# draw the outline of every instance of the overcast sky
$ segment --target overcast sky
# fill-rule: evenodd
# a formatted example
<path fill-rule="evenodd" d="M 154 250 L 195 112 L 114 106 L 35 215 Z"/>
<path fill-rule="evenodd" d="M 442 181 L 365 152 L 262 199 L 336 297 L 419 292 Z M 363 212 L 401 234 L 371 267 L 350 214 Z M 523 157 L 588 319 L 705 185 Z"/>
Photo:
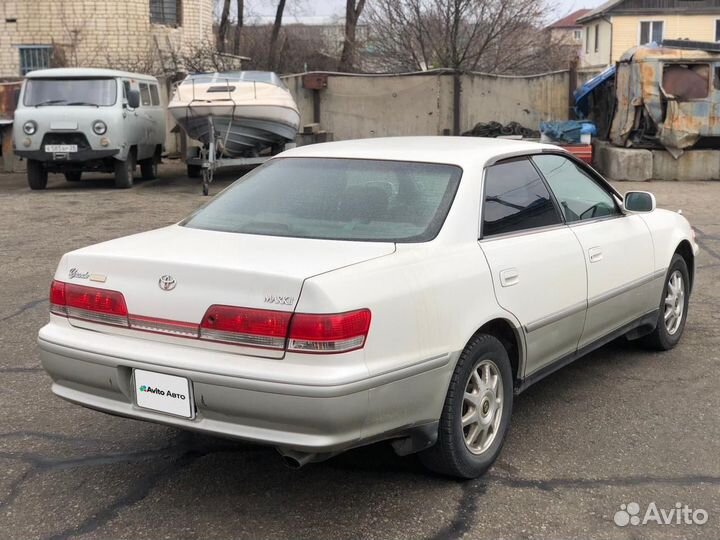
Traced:
<path fill-rule="evenodd" d="M 287 16 L 327 16 L 342 15 L 346 4 L 345 0 L 289 0 L 286 9 Z M 606 0 L 547 0 L 548 5 L 558 13 L 558 18 L 580 8 L 592 8 L 601 4 Z M 248 15 L 266 17 L 274 15 L 277 2 L 273 0 L 246 0 Z"/>

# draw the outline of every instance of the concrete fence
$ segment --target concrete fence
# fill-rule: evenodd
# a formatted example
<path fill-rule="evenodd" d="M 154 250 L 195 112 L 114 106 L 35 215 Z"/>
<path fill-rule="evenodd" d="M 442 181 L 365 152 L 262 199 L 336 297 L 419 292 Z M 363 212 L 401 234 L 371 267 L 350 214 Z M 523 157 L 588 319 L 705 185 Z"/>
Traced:
<path fill-rule="evenodd" d="M 470 73 L 457 75 L 447 70 L 398 75 L 354 75 L 330 73 L 313 75 L 327 76 L 327 88 L 312 91 L 303 86 L 304 73 L 283 77 L 299 107 L 303 124 L 318 122 L 324 130 L 333 132 L 336 140 L 372 137 L 406 135 L 439 135 L 467 131 L 479 122 L 497 121 L 504 124 L 513 121 L 535 130 L 543 120 L 567 120 L 569 116 L 569 95 L 572 83 L 570 71 L 560 71 L 525 77 L 505 76 Z M 314 117 L 319 111 L 319 119 Z"/>

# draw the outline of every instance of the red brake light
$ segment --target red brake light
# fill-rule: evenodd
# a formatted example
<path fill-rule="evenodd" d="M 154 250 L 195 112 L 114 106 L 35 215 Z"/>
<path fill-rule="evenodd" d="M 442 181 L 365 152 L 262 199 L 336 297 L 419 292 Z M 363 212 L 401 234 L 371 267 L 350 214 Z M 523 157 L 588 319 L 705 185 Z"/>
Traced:
<path fill-rule="evenodd" d="M 50 306 L 50 312 L 57 315 L 67 316 L 65 293 L 65 283 L 54 280 L 51 285 L 49 298 Z"/>
<path fill-rule="evenodd" d="M 367 308 L 356 311 L 339 314 L 322 315 L 310 314 L 295 314 L 292 319 L 289 338 L 288 350 L 298 352 L 329 353 L 345 352 L 363 347 L 369 329 L 371 318 L 371 313 Z"/>
<path fill-rule="evenodd" d="M 280 349 L 284 348 L 290 319 L 293 314 L 286 312 L 214 305 L 209 308 L 203 317 L 200 327 L 200 338 L 210 340 L 264 348 Z"/>
<path fill-rule="evenodd" d="M 120 292 L 54 281 L 52 285 L 50 294 L 51 312 L 69 317 L 107 324 L 128 326 L 128 313 L 124 297 Z"/>

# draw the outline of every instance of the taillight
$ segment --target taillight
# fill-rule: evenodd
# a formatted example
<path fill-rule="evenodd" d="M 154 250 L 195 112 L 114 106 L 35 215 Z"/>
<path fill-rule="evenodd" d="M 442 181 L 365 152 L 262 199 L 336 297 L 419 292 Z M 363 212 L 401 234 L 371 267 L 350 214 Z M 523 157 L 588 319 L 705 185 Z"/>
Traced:
<path fill-rule="evenodd" d="M 65 297 L 65 283 L 57 281 L 53 281 L 51 285 L 49 300 L 50 306 L 50 312 L 57 315 L 67 316 L 66 302 Z"/>
<path fill-rule="evenodd" d="M 200 338 L 208 340 L 258 347 L 274 349 L 284 349 L 289 323 L 292 314 L 287 312 L 214 305 L 208 309 L 203 318 L 200 327 Z"/>
<path fill-rule="evenodd" d="M 112 325 L 128 326 L 128 313 L 124 297 L 120 292 L 54 281 L 51 287 L 50 298 L 51 312 L 59 315 Z"/>
<path fill-rule="evenodd" d="M 320 315 L 312 314 L 295 314 L 292 319 L 289 336 L 288 351 L 314 353 L 334 353 L 351 351 L 363 347 L 370 326 L 371 314 L 369 310 L 364 309 L 356 311 L 339 314 Z"/>

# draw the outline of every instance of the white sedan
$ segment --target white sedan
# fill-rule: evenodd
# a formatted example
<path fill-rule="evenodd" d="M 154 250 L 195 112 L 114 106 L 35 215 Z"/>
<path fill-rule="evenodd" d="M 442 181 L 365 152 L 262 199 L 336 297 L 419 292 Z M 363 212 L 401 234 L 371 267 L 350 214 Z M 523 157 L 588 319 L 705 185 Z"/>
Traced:
<path fill-rule="evenodd" d="M 514 395 L 561 367 L 619 336 L 642 340 L 655 349 L 668 350 L 678 343 L 685 325 L 698 248 L 691 227 L 681 214 L 655 208 L 655 197 L 644 192 L 619 193 L 591 168 L 556 147 L 532 143 L 471 138 L 419 137 L 362 140 L 313 145 L 287 151 L 241 179 L 194 214 L 176 225 L 95 245 L 66 254 L 59 263 L 50 292 L 50 322 L 38 333 L 42 364 L 53 380 L 52 392 L 72 402 L 109 413 L 275 446 L 292 467 L 323 460 L 341 451 L 380 440 L 389 440 L 400 455 L 418 452 L 428 468 L 464 479 L 482 474 L 498 456 L 509 426 Z"/>

